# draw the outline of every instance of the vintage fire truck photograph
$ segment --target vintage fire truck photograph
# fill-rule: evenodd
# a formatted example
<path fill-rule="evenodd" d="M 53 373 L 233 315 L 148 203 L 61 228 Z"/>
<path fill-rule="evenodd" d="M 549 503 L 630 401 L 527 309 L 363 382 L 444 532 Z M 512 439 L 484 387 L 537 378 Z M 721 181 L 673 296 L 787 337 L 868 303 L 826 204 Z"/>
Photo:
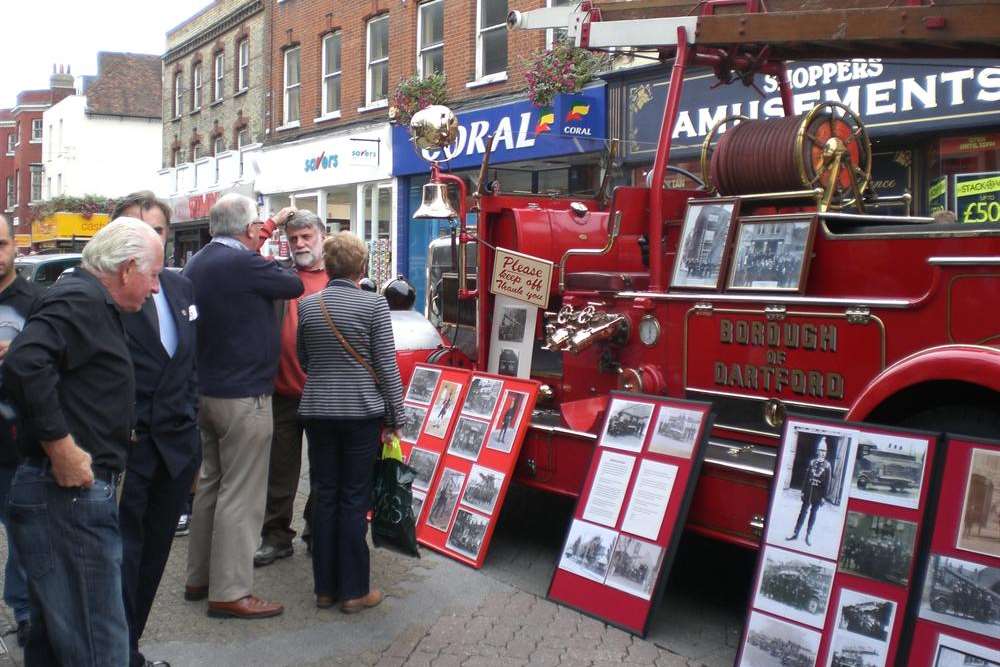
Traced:
<path fill-rule="evenodd" d="M 664 553 L 663 549 L 657 545 L 623 534 L 619 535 L 610 559 L 606 581 L 607 585 L 646 599 L 650 599 L 658 577 Z"/>
<path fill-rule="evenodd" d="M 617 532 L 585 521 L 574 519 L 571 524 L 570 529 L 558 567 L 595 581 L 603 583 L 607 577 L 611 554 L 617 539 Z"/>
<path fill-rule="evenodd" d="M 956 558 L 934 555 L 931 559 L 922 591 L 920 617 L 989 636 L 996 636 L 1000 629 L 1000 569 Z"/>
<path fill-rule="evenodd" d="M 469 390 L 466 396 L 462 411 L 463 413 L 486 419 L 491 419 L 503 385 L 502 380 L 480 377 L 475 377 L 470 384 Z"/>
<path fill-rule="evenodd" d="M 489 426 L 488 422 L 481 421 L 463 416 L 459 418 L 452 435 L 451 441 L 448 448 L 448 453 L 472 460 L 476 460 L 484 443 Z"/>
<path fill-rule="evenodd" d="M 461 502 L 488 514 L 492 514 L 498 497 L 504 481 L 505 475 L 501 472 L 475 464 L 470 469 L 469 478 Z"/>
<path fill-rule="evenodd" d="M 411 377 L 407 394 L 405 399 L 421 403 L 428 404 L 433 397 L 441 371 L 431 368 L 421 367 L 415 369 Z"/>
<path fill-rule="evenodd" d="M 926 460 L 926 440 L 867 433 L 858 443 L 851 483 L 851 496 L 904 507 L 917 508 Z"/>
<path fill-rule="evenodd" d="M 765 548 L 758 589 L 754 599 L 754 607 L 815 627 L 821 627 L 827 611 L 835 569 L 833 563 L 794 552 L 767 546 Z"/>
<path fill-rule="evenodd" d="M 831 645 L 831 656 L 830 667 L 882 667 L 885 663 L 884 655 L 875 649 L 864 644 L 856 642 L 846 641 L 839 637 Z"/>
<path fill-rule="evenodd" d="M 897 585 L 908 585 L 914 554 L 917 525 L 912 522 L 853 511 L 847 513 L 839 562 L 839 570 Z"/>
<path fill-rule="evenodd" d="M 449 547 L 472 558 L 477 558 L 489 523 L 488 518 L 462 508 L 459 508 L 447 541 Z"/>
<path fill-rule="evenodd" d="M 413 483 L 413 487 L 419 489 L 427 491 L 435 473 L 440 456 L 439 453 L 418 448 L 413 448 L 407 461 L 408 465 L 414 469 L 416 473 Z"/>
<path fill-rule="evenodd" d="M 650 439 L 649 451 L 662 454 L 690 458 L 703 420 L 703 415 L 697 411 L 661 406 L 657 415 L 653 433 Z"/>
<path fill-rule="evenodd" d="M 625 400 L 616 398 L 612 400 L 608 409 L 609 415 L 601 442 L 606 446 L 633 451 L 638 451 L 642 448 L 654 407 L 652 404 Z"/>
<path fill-rule="evenodd" d="M 427 407 L 416 405 L 404 404 L 401 418 L 402 424 L 399 430 L 400 438 L 404 441 L 415 444 L 420 434 L 428 409 Z"/>
<path fill-rule="evenodd" d="M 872 597 L 846 589 L 842 589 L 840 595 L 840 607 L 837 626 L 841 630 L 884 642 L 887 640 L 896 610 L 896 603 L 891 601 Z"/>
<path fill-rule="evenodd" d="M 752 612 L 749 619 L 749 630 L 740 658 L 740 665 L 746 667 L 810 667 L 815 665 L 820 643 L 820 633 L 756 612 Z"/>

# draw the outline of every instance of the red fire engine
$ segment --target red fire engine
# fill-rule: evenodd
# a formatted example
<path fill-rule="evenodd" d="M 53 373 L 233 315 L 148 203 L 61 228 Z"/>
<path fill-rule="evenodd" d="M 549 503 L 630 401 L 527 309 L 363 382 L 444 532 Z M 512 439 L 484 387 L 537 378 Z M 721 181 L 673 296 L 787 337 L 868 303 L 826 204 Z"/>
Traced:
<path fill-rule="evenodd" d="M 544 383 L 517 470 L 519 482 L 560 494 L 576 495 L 588 465 L 608 392 L 617 389 L 711 401 L 717 415 L 687 528 L 720 539 L 756 548 L 763 520 L 781 425 L 787 412 L 994 436 L 1000 427 L 1000 223 L 960 224 L 923 217 L 883 215 L 869 189 L 871 149 L 862 121 L 848 107 L 826 102 L 795 118 L 784 61 L 800 58 L 837 60 L 846 57 L 996 57 L 1000 50 L 1000 3 L 859 0 L 850 3 L 785 0 L 637 0 L 629 3 L 593 2 L 510 15 L 511 28 L 565 28 L 581 47 L 653 49 L 674 63 L 649 187 L 619 187 L 608 197 L 562 199 L 494 194 L 484 184 L 488 153 L 471 204 L 480 216 L 475 234 L 465 228 L 466 183 L 434 165 L 424 198 L 433 218 L 450 209 L 443 188 L 451 182 L 460 192 L 457 290 L 433 299 L 457 299 L 477 315 L 472 366 L 486 368 L 494 297 L 488 291 L 495 247 L 513 250 L 554 261 L 557 273 L 544 322 L 537 327 L 532 377 Z M 710 67 L 722 82 L 752 82 L 755 75 L 772 75 L 778 82 L 786 118 L 764 120 L 726 119 L 709 134 L 702 151 L 702 189 L 663 188 L 686 67 Z M 447 142 L 449 120 L 446 113 L 435 123 L 411 126 L 416 140 Z M 467 251 L 476 246 L 475 287 L 466 273 Z"/>

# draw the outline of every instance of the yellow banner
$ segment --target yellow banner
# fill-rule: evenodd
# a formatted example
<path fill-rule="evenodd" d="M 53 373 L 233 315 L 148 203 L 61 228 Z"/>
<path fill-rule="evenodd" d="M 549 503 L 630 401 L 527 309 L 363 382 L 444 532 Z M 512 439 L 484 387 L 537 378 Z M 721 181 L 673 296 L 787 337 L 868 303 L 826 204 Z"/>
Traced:
<path fill-rule="evenodd" d="M 29 248 L 31 245 L 31 234 L 15 234 L 15 243 L 16 247 L 21 248 Z"/>
<path fill-rule="evenodd" d="M 980 179 L 961 182 L 956 184 L 956 196 L 959 197 L 973 196 L 979 194 L 1000 191 L 1000 175 Z"/>
<path fill-rule="evenodd" d="M 87 218 L 80 214 L 76 213 L 58 212 L 44 219 L 32 222 L 31 242 L 38 243 L 58 239 L 89 238 L 109 222 L 109 216 L 105 214 L 94 214 Z"/>

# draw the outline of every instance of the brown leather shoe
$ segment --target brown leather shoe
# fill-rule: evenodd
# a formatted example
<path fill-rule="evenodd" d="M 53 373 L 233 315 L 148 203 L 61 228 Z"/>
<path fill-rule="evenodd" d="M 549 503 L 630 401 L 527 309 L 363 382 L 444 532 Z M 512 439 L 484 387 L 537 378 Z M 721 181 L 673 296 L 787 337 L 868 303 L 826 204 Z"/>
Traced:
<path fill-rule="evenodd" d="M 383 594 L 380 590 L 372 589 L 368 594 L 362 597 L 344 601 L 341 603 L 340 608 L 343 613 L 350 614 L 356 613 L 376 606 L 383 600 Z"/>
<path fill-rule="evenodd" d="M 273 617 L 282 614 L 284 610 L 283 605 L 265 601 L 251 594 L 240 599 L 229 602 L 209 602 L 207 613 L 209 617 L 225 618 L 230 617 L 248 619 Z"/>
<path fill-rule="evenodd" d="M 208 598 L 208 586 L 185 586 L 184 599 L 188 601 L 199 601 Z"/>
<path fill-rule="evenodd" d="M 336 603 L 336 599 L 332 596 L 324 595 L 316 595 L 316 604 L 317 608 L 324 609 L 330 608 Z"/>

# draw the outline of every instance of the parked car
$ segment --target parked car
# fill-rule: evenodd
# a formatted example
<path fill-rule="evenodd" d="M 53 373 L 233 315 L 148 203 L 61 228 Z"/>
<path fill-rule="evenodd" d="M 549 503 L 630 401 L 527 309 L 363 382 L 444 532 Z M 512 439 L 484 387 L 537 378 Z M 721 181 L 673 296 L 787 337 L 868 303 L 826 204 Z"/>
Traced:
<path fill-rule="evenodd" d="M 49 287 L 68 269 L 74 268 L 81 263 L 81 253 L 55 253 L 53 254 L 41 254 L 15 258 L 15 269 L 17 273 L 28 281 L 33 282 L 42 287 Z"/>

